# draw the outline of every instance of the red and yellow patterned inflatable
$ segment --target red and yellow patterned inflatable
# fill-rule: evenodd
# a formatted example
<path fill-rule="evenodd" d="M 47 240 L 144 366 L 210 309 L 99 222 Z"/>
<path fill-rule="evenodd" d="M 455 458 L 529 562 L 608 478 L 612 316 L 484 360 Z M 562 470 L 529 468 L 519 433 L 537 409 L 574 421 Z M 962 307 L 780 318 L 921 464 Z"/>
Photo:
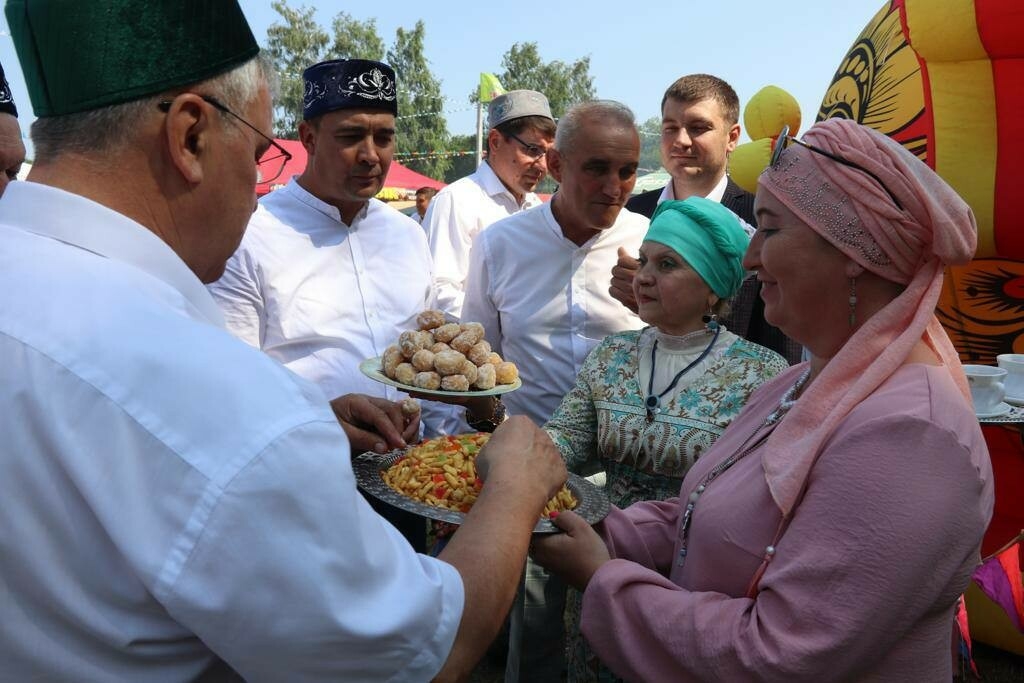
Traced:
<path fill-rule="evenodd" d="M 892 0 L 879 11 L 845 55 L 822 102 L 818 118 L 847 117 L 868 125 L 899 141 L 947 180 L 973 208 L 979 225 L 979 246 L 975 260 L 967 266 L 948 269 L 938 314 L 965 362 L 993 364 L 998 353 L 1024 353 L 1024 209 L 1016 205 L 1017 193 L 1024 190 L 1024 10 L 1021 0 Z M 984 429 L 996 476 L 996 510 L 981 551 L 991 553 L 1024 526 L 1024 512 L 1019 493 L 1024 476 L 1024 450 L 1019 429 L 987 424 Z M 1024 639 L 995 605 L 973 587 L 967 594 L 973 636 L 980 640 L 1024 655 Z"/>

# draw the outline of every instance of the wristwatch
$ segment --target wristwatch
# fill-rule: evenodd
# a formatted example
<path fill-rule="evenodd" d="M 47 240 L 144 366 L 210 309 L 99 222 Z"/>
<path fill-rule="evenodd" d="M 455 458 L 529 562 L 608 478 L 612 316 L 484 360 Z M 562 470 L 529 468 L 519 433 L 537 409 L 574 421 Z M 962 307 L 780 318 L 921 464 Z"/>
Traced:
<path fill-rule="evenodd" d="M 507 419 L 507 409 L 499 398 L 495 398 L 493 411 L 491 417 L 481 419 L 474 416 L 467 407 L 465 413 L 465 418 L 468 425 L 473 429 L 480 432 L 486 432 L 491 433 L 503 422 Z"/>

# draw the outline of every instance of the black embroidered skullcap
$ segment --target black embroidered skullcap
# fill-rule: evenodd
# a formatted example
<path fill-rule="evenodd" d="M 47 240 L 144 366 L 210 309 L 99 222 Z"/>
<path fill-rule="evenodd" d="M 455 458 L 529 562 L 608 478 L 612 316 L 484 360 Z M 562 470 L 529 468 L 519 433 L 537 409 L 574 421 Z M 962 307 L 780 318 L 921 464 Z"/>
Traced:
<path fill-rule="evenodd" d="M 344 109 L 359 108 L 380 109 L 397 116 L 396 82 L 394 69 L 384 63 L 370 60 L 351 59 L 323 61 L 309 67 L 303 72 L 304 86 L 303 112 L 305 120 L 310 120 L 328 112 Z"/>

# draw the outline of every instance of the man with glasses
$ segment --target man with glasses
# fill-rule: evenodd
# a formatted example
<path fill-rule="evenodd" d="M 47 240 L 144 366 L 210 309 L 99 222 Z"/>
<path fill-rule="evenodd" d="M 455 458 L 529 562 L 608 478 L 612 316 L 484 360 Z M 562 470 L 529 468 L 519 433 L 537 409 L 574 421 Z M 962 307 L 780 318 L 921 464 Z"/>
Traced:
<path fill-rule="evenodd" d="M 757 227 L 753 212 L 754 196 L 737 185 L 727 175 L 728 160 L 739 139 L 739 100 L 733 88 L 723 80 L 710 74 L 691 74 L 677 79 L 664 93 L 661 107 L 662 115 L 661 162 L 672 178 L 667 187 L 635 195 L 627 205 L 628 209 L 651 217 L 660 201 L 698 196 L 716 200 L 734 212 L 749 226 Z M 731 313 L 723 322 L 728 328 L 749 340 L 775 350 L 792 363 L 800 361 L 801 347 L 763 319 L 763 304 L 758 295 L 759 286 L 752 275 L 745 282 L 731 304 Z M 623 254 L 613 273 L 611 294 L 633 310 L 637 310 L 631 283 L 638 264 L 633 254 Z"/>
<path fill-rule="evenodd" d="M 555 125 L 546 96 L 533 90 L 514 90 L 495 98 L 489 105 L 487 145 L 487 158 L 474 173 L 458 180 L 440 191 L 431 203 L 423 222 L 430 244 L 434 265 L 439 307 L 455 319 L 461 318 L 471 246 L 476 235 L 493 222 L 542 203 L 534 191 L 547 173 L 547 151 L 553 143 Z"/>
<path fill-rule="evenodd" d="M 266 155 L 272 118 L 266 67 L 256 58 L 259 48 L 236 0 L 8 0 L 5 11 L 37 118 L 32 128 L 36 162 L 27 182 L 7 187 L 0 217 L 0 436 L 0 679 L 16 681 L 173 681 L 218 680 L 310 681 L 465 680 L 510 607 L 533 528 L 547 500 L 566 479 L 560 456 L 525 419 L 496 432 L 480 457 L 491 476 L 464 524 L 438 560 L 416 554 L 394 529 L 373 512 L 356 491 L 347 439 L 320 389 L 230 335 L 204 284 L 219 278 L 254 209 L 258 159 Z"/>

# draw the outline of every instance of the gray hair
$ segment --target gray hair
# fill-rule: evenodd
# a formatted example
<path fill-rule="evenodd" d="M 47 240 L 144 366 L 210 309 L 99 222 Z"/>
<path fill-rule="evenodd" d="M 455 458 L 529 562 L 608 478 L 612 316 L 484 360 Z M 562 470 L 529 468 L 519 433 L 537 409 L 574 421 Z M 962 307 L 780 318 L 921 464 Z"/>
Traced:
<path fill-rule="evenodd" d="M 261 87 L 274 87 L 273 71 L 267 58 L 261 54 L 231 70 L 204 81 L 171 91 L 123 103 L 65 115 L 37 119 L 31 126 L 31 137 L 34 145 L 36 163 L 42 164 L 54 161 L 63 153 L 90 155 L 112 151 L 135 142 L 134 131 L 138 130 L 146 116 L 151 116 L 160 102 L 182 92 L 195 91 L 215 95 L 218 101 L 234 112 L 242 111 L 256 98 Z"/>
<path fill-rule="evenodd" d="M 610 127 L 628 128 L 636 131 L 635 116 L 631 109 L 622 103 L 611 100 L 594 100 L 577 104 L 572 107 L 559 119 L 555 137 L 554 148 L 564 154 L 573 146 L 585 121 L 594 119 L 602 121 Z"/>

